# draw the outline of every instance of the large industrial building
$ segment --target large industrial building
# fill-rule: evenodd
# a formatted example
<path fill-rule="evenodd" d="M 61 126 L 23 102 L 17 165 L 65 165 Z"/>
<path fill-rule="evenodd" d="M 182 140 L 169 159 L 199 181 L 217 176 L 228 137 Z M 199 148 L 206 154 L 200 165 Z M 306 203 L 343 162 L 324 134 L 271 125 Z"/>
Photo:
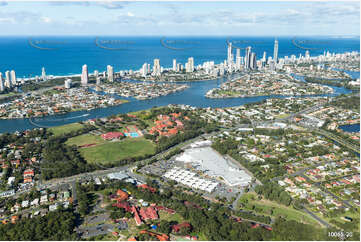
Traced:
<path fill-rule="evenodd" d="M 196 173 L 185 170 L 178 167 L 175 167 L 170 170 L 169 170 L 162 176 L 168 179 L 176 181 L 186 186 L 205 191 L 209 193 L 213 192 L 213 191 L 217 186 L 220 183 L 210 181 L 206 179 L 200 178 L 196 176 Z"/>
<path fill-rule="evenodd" d="M 227 185 L 232 186 L 240 186 L 244 187 L 249 185 L 252 179 L 245 171 L 240 169 L 234 164 L 230 161 L 227 160 L 217 152 L 208 146 L 208 147 L 193 148 L 187 149 L 179 156 L 175 160 L 186 163 L 191 163 L 192 166 L 197 169 L 209 176 L 217 178 L 221 177 Z"/>

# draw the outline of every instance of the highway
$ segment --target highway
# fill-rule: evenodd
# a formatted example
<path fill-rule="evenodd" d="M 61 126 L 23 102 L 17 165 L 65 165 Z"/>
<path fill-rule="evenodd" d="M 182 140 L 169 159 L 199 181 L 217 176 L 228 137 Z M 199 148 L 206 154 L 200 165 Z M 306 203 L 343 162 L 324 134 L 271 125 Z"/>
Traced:
<path fill-rule="evenodd" d="M 346 141 L 340 137 L 332 133 L 322 129 L 312 129 L 313 131 L 322 135 L 348 148 L 357 153 L 360 153 L 360 147 L 357 146 Z"/>
<path fill-rule="evenodd" d="M 321 219 L 313 213 L 308 210 L 309 209 L 303 208 L 304 211 L 311 216 L 320 223 L 327 227 L 331 227 L 332 226 L 325 221 Z"/>

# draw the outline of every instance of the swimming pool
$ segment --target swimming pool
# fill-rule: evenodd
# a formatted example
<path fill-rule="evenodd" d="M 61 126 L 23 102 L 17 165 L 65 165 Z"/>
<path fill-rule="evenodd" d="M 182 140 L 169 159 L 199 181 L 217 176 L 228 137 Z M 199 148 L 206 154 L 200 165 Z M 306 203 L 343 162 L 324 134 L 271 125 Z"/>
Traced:
<path fill-rule="evenodd" d="M 125 136 L 129 136 L 134 138 L 135 137 L 139 137 L 139 134 L 136 132 L 132 132 L 130 133 L 125 133 Z"/>

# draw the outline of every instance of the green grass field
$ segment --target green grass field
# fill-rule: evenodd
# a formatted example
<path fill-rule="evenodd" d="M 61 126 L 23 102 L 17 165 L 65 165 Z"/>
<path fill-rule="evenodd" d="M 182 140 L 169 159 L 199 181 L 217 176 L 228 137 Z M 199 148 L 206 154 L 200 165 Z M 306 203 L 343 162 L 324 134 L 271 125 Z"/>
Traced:
<path fill-rule="evenodd" d="M 155 146 L 152 142 L 147 140 L 143 138 L 126 138 L 126 139 L 119 141 L 114 142 L 110 142 L 102 141 L 105 142 L 96 146 L 85 148 L 80 149 L 80 152 L 82 155 L 88 162 L 93 163 L 106 164 L 121 160 L 126 158 L 137 157 L 142 156 L 148 154 L 155 154 Z M 95 138 L 91 141 L 97 141 Z M 82 138 L 79 139 L 83 142 Z"/>
<path fill-rule="evenodd" d="M 251 207 L 253 204 L 255 207 L 256 213 L 259 214 L 268 216 L 275 217 L 275 218 L 281 216 L 289 220 L 294 220 L 299 222 L 306 223 L 313 225 L 318 225 L 318 222 L 315 220 L 309 215 L 293 208 L 294 207 L 289 207 L 285 206 L 273 201 L 267 200 L 261 199 L 263 200 L 258 200 L 256 197 L 255 193 L 245 193 L 240 200 L 240 202 L 247 200 L 248 200 L 247 205 L 247 207 Z"/>
<path fill-rule="evenodd" d="M 55 136 L 71 132 L 71 131 L 75 131 L 80 129 L 84 127 L 82 124 L 78 123 L 71 123 L 73 124 L 68 124 L 66 125 L 53 127 L 49 128 L 49 132 L 50 130 Z"/>
<path fill-rule="evenodd" d="M 281 114 L 275 117 L 277 119 L 285 118 L 291 115 L 289 114 Z"/>
<path fill-rule="evenodd" d="M 334 217 L 327 217 L 320 213 L 314 213 L 318 216 L 332 225 L 331 220 L 333 220 L 333 219 L 344 224 L 346 223 L 350 223 L 350 222 L 343 220 L 342 217 L 347 216 L 352 218 L 355 220 L 351 223 L 356 223 L 355 219 L 357 219 L 359 222 L 360 217 L 360 213 L 359 212 L 347 211 L 341 215 Z M 357 230 L 356 228 L 355 232 L 359 232 L 360 231 L 359 228 L 360 224 L 358 223 Z"/>
<path fill-rule="evenodd" d="M 170 222 L 171 221 L 177 221 L 175 222 L 180 223 L 184 222 L 184 220 L 178 213 L 172 214 L 170 214 L 164 211 L 159 211 L 158 214 L 159 214 L 160 220 L 166 220 Z"/>
<path fill-rule="evenodd" d="M 265 215 L 269 214 L 273 208 L 272 216 L 275 217 L 281 216 L 284 217 L 289 220 L 294 220 L 299 222 L 306 223 L 313 225 L 318 225 L 318 222 L 311 217 L 307 214 L 297 210 L 291 207 L 287 207 L 279 204 L 275 202 L 260 200 L 262 201 L 254 201 L 253 203 L 256 207 L 261 208 L 264 212 Z"/>
<path fill-rule="evenodd" d="M 94 135 L 90 134 L 83 134 L 69 139 L 66 143 L 68 145 L 74 145 L 79 146 L 87 144 L 94 144 L 92 143 L 99 144 L 104 144 L 108 142 L 104 140 L 99 136 Z"/>

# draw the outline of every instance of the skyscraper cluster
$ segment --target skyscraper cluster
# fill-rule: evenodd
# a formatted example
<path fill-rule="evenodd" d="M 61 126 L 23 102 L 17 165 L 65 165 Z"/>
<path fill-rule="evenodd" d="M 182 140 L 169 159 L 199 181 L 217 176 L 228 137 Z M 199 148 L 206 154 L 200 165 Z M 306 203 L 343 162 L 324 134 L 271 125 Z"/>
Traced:
<path fill-rule="evenodd" d="M 246 70 L 253 69 L 251 70 L 256 69 L 257 65 L 256 58 L 256 53 L 252 52 L 252 47 L 250 46 L 249 45 L 246 49 L 244 60 L 244 67 Z"/>
<path fill-rule="evenodd" d="M 8 71 L 8 69 L 5 73 L 5 81 L 1 71 L 0 74 L 0 90 L 1 92 L 5 90 L 5 87 L 10 88 L 17 85 L 17 81 L 16 74 L 14 70 Z"/>

